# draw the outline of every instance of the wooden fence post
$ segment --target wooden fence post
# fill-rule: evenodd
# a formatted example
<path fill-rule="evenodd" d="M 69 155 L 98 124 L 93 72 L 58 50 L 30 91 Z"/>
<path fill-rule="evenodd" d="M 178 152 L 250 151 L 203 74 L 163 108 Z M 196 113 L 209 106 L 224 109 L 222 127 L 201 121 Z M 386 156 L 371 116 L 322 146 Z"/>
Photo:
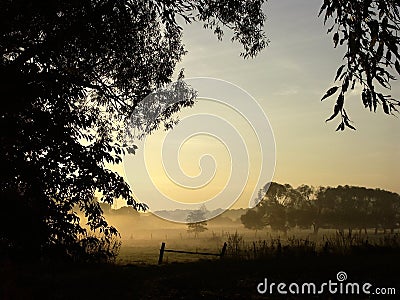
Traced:
<path fill-rule="evenodd" d="M 181 253 L 189 254 L 206 255 L 218 256 L 221 258 L 225 255 L 227 247 L 227 243 L 225 242 L 221 251 L 221 253 L 211 253 L 201 252 L 195 251 L 197 252 L 189 251 L 177 250 L 169 249 L 165 249 L 166 243 L 164 242 L 162 242 L 160 250 L 159 258 L 158 263 L 159 265 L 162 264 L 164 252 Z"/>
<path fill-rule="evenodd" d="M 160 251 L 159 257 L 158 264 L 162 264 L 163 257 L 165 248 L 165 242 L 162 242 L 161 246 Z"/>
<path fill-rule="evenodd" d="M 222 258 L 225 254 L 227 246 L 227 244 L 225 241 L 220 255 L 220 258 Z"/>

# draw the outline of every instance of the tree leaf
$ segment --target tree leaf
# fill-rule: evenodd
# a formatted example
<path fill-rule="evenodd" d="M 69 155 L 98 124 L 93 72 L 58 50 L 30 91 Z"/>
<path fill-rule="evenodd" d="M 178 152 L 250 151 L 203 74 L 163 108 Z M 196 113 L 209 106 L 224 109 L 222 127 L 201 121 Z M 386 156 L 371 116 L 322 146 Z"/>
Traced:
<path fill-rule="evenodd" d="M 336 131 L 340 131 L 339 130 L 343 131 L 345 127 L 345 125 L 342 121 L 337 128 Z"/>
<path fill-rule="evenodd" d="M 329 28 L 327 32 L 328 34 L 334 29 L 335 25 L 336 24 L 332 25 L 333 26 Z"/>
<path fill-rule="evenodd" d="M 386 100 L 384 101 L 382 101 L 383 109 L 386 114 L 390 114 L 390 110 L 387 104 Z"/>
<path fill-rule="evenodd" d="M 387 80 L 378 75 L 376 75 L 375 79 L 376 77 L 376 79 L 383 87 L 388 88 L 389 88 L 388 83 L 387 85 Z"/>
<path fill-rule="evenodd" d="M 396 60 L 395 65 L 396 70 L 400 76 L 400 64 L 398 60 Z"/>
<path fill-rule="evenodd" d="M 398 112 L 399 112 L 397 108 L 391 103 L 389 107 L 390 107 L 390 109 L 395 111 Z"/>
<path fill-rule="evenodd" d="M 333 37 L 334 45 L 335 49 L 336 48 L 339 41 L 339 34 L 340 33 L 336 32 Z"/>
<path fill-rule="evenodd" d="M 362 93 L 362 100 L 365 108 L 369 107 L 371 111 L 372 100 L 371 97 L 371 94 L 369 90 L 368 89 L 364 89 Z"/>
<path fill-rule="evenodd" d="M 327 98 L 331 96 L 336 93 L 337 89 L 338 91 L 339 86 L 335 86 L 331 88 L 325 93 L 326 94 L 322 97 L 321 101 L 322 101 Z"/>
<path fill-rule="evenodd" d="M 356 81 L 355 78 L 352 83 L 351 89 L 354 90 Z"/>
<path fill-rule="evenodd" d="M 391 51 L 389 50 L 387 50 L 386 57 L 386 66 L 388 66 L 391 60 Z"/>
<path fill-rule="evenodd" d="M 330 121 L 335 118 L 342 109 L 343 108 L 344 100 L 344 95 L 341 93 L 338 98 L 336 103 L 334 107 L 334 111 L 332 115 L 324 122 L 326 122 Z"/>
<path fill-rule="evenodd" d="M 398 53 L 398 49 L 397 45 L 395 41 L 390 41 L 387 45 L 387 46 L 391 51 L 394 55 L 395 54 L 398 59 L 400 59 L 400 54 Z"/>
<path fill-rule="evenodd" d="M 354 130 L 356 130 L 356 128 L 350 124 L 349 120 L 350 119 L 346 118 L 344 120 L 346 126 Z"/>
<path fill-rule="evenodd" d="M 126 149 L 129 155 L 130 154 L 136 155 L 134 154 L 136 154 L 136 150 L 139 148 L 135 145 L 131 145 L 131 146 L 126 148 Z"/>
<path fill-rule="evenodd" d="M 349 78 L 347 75 L 342 85 L 342 93 L 345 93 L 347 91 L 349 84 Z"/>
<path fill-rule="evenodd" d="M 318 16 L 320 16 L 322 12 L 326 9 L 330 1 L 326 0 L 324 0 L 324 2 L 320 9 Z"/>
<path fill-rule="evenodd" d="M 334 82 L 335 80 L 336 82 L 342 72 L 345 66 L 346 65 L 342 65 L 342 66 L 338 68 Z"/>
<path fill-rule="evenodd" d="M 384 47 L 384 43 L 382 42 L 380 42 L 379 46 L 376 53 L 376 56 L 379 60 L 383 55 Z"/>

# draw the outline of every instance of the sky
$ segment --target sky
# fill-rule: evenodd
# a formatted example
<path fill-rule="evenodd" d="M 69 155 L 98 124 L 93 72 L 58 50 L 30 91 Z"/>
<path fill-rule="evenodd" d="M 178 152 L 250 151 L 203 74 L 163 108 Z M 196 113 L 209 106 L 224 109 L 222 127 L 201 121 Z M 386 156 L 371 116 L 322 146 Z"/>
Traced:
<path fill-rule="evenodd" d="M 400 161 L 398 157 L 400 150 L 400 119 L 386 115 L 380 109 L 374 114 L 363 108 L 359 87 L 346 97 L 345 107 L 357 130 L 335 131 L 340 119 L 326 123 L 325 119 L 331 115 L 335 99 L 331 97 L 321 102 L 321 97 L 333 84 L 337 68 L 341 65 L 344 48 L 334 49 L 331 35 L 326 34 L 328 26 L 324 27 L 322 18 L 317 17 L 321 1 L 313 0 L 292 1 L 288 0 L 269 0 L 263 9 L 267 16 L 265 31 L 270 43 L 256 58 L 244 60 L 240 55 L 241 45 L 230 42 L 231 33 L 227 30 L 221 43 L 211 31 L 203 29 L 201 24 L 185 24 L 183 41 L 188 52 L 176 69 L 185 68 L 185 78 L 210 77 L 229 82 L 243 90 L 253 97 L 267 117 L 275 142 L 275 167 L 270 173 L 272 181 L 290 184 L 295 187 L 304 184 L 319 186 L 353 185 L 385 189 L 400 193 Z M 230 165 L 234 153 L 217 136 L 196 134 L 192 139 L 180 141 L 178 164 L 190 179 L 200 175 L 203 190 L 172 184 L 159 157 L 163 146 L 161 142 L 167 133 L 158 132 L 147 141 L 146 164 L 152 182 L 162 194 L 182 203 L 198 203 L 218 194 L 221 189 L 232 189 L 225 184 L 229 179 Z M 252 167 L 250 171 L 243 166 L 242 174 L 247 174 L 248 182 L 243 185 L 243 192 L 233 204 L 233 208 L 246 207 L 254 196 L 254 188 L 267 183 L 257 179 L 260 174 L 260 155 L 255 143 L 246 141 L 247 155 Z M 138 157 L 129 158 L 129 163 L 125 162 L 125 174 L 135 193 L 140 194 L 138 201 L 153 203 L 158 196 L 142 179 L 143 175 L 138 171 L 140 148 Z M 224 119 L 235 120 L 229 117 L 232 112 L 221 112 L 211 103 L 199 101 L 199 106 L 181 113 L 182 120 L 189 115 L 207 113 L 207 108 L 213 112 L 221 113 Z M 240 131 L 245 131 L 240 136 L 251 137 L 239 116 L 233 125 Z M 395 98 L 400 99 L 400 83 L 394 81 L 391 93 Z M 211 151 L 215 161 L 198 161 Z M 169 154 L 166 164 L 177 157 Z M 195 129 L 201 131 L 202 122 L 198 122 Z M 204 167 L 211 167 L 211 172 Z"/>

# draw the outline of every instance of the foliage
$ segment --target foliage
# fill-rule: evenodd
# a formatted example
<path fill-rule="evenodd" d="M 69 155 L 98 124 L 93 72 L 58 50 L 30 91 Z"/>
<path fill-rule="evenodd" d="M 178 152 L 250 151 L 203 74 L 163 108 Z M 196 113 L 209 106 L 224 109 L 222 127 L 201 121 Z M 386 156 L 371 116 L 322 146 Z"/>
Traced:
<path fill-rule="evenodd" d="M 234 234 L 227 233 L 227 245 L 226 254 L 232 256 L 236 256 L 240 254 L 240 249 L 243 247 L 244 243 L 244 239 L 242 235 L 238 234 L 237 230 Z"/>
<path fill-rule="evenodd" d="M 314 212 L 309 206 L 311 201 L 305 201 L 311 199 L 311 195 L 313 192 L 312 188 L 304 185 L 299 187 L 297 190 L 287 184 L 284 185 L 272 182 L 265 185 L 260 191 L 258 195 L 258 199 L 254 200 L 260 204 L 255 208 L 246 212 L 247 213 L 240 218 L 245 227 L 252 229 L 260 229 L 269 226 L 274 230 L 278 230 L 286 233 L 289 228 L 297 226 L 302 227 L 309 227 L 309 214 Z"/>
<path fill-rule="evenodd" d="M 400 29 L 400 2 L 396 0 L 362 0 L 346 1 L 324 0 L 319 15 L 324 14 L 324 23 L 333 20 L 328 32 L 333 34 L 333 40 L 335 49 L 338 45 L 345 45 L 346 52 L 343 58 L 344 62 L 337 70 L 335 79 L 339 84 L 329 89 L 323 97 L 322 101 L 339 91 L 333 113 L 326 121 L 330 121 L 340 114 L 342 120 L 336 130 L 343 130 L 347 127 L 354 129 L 344 107 L 345 95 L 355 88 L 357 83 L 362 87 L 361 97 L 364 107 L 376 111 L 378 105 L 382 105 L 383 113 L 390 114 L 397 112 L 400 102 L 381 90 L 391 90 L 391 81 L 396 79 L 391 71 L 395 71 L 400 75 L 400 57 L 399 50 L 400 39 L 399 35 Z"/>
<path fill-rule="evenodd" d="M 167 90 L 170 95 L 179 94 L 181 100 L 170 107 L 147 127 L 147 134 L 163 123 L 166 129 L 173 125 L 172 115 L 181 108 L 194 105 L 195 92 L 181 83 L 168 88 L 176 64 L 186 52 L 181 40 L 182 30 L 175 19 L 181 17 L 190 22 L 201 22 L 221 38 L 223 26 L 233 31 L 233 38 L 244 46 L 243 57 L 253 57 L 267 44 L 262 29 L 264 18 L 261 9 L 262 1 L 228 1 L 205 1 L 134 1 L 130 0 L 104 1 L 85 0 L 81 1 L 0 1 L 0 85 L 3 103 L 0 121 L 0 153 L 2 160 L 0 195 L 2 209 L 0 215 L 0 237 L 5 247 L 22 256 L 30 255 L 35 258 L 60 248 L 66 253 L 75 248 L 80 235 L 88 234 L 73 209 L 80 209 L 87 218 L 89 229 L 108 238 L 117 237 L 117 231 L 106 223 L 99 203 L 94 197 L 96 192 L 101 194 L 100 202 L 111 203 L 118 198 L 124 199 L 136 209 L 146 209 L 146 205 L 135 201 L 132 196 L 130 187 L 121 176 L 107 168 L 106 163 L 118 164 L 126 151 L 133 153 L 135 148 L 124 134 L 124 123 L 145 96 L 157 88 Z"/>
<path fill-rule="evenodd" d="M 347 228 L 351 234 L 353 229 L 365 230 L 369 228 L 393 230 L 400 227 L 400 194 L 378 189 L 370 189 L 363 187 L 346 186 L 313 188 L 309 186 L 302 185 L 295 189 L 289 185 L 283 185 L 272 182 L 266 185 L 270 189 L 263 195 L 265 188 L 261 189 L 259 196 L 261 200 L 256 200 L 260 204 L 253 209 L 248 210 L 240 219 L 246 228 L 259 229 L 269 226 L 273 230 L 278 230 L 286 233 L 288 229 L 297 227 L 303 229 L 314 228 L 314 233 L 318 232 L 319 228 L 333 228 L 342 231 Z"/>
<path fill-rule="evenodd" d="M 115 237 L 107 238 L 103 236 L 95 237 L 97 236 L 90 236 L 86 235 L 79 239 L 78 238 L 79 247 L 77 247 L 78 252 L 72 253 L 72 257 L 74 261 L 83 262 L 98 263 L 102 263 L 115 262 L 117 256 L 119 252 L 121 246 L 121 242 Z"/>
<path fill-rule="evenodd" d="M 262 210 L 258 209 L 254 210 L 249 210 L 244 214 L 240 217 L 242 224 L 246 227 L 244 228 L 252 229 L 256 230 L 264 228 L 265 226 L 263 218 L 264 218 L 264 214 Z"/>

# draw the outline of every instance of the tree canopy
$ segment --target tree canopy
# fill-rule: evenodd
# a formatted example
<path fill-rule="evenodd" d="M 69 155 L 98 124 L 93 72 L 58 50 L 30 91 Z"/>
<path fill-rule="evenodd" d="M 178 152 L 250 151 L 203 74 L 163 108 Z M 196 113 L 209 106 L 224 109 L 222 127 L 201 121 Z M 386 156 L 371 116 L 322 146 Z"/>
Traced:
<path fill-rule="evenodd" d="M 321 228 L 326 228 L 342 230 L 347 229 L 351 232 L 353 229 L 364 230 L 371 228 L 395 231 L 393 230 L 400 227 L 400 196 L 390 191 L 353 186 L 322 187 L 316 188 L 306 185 L 295 188 L 287 184 L 283 185 L 273 182 L 268 184 L 269 188 L 265 193 L 262 188 L 258 206 L 247 211 L 240 219 L 246 228 L 255 229 L 261 229 L 268 226 L 273 230 L 286 232 L 292 228 L 310 229 L 312 227 L 315 234 Z"/>
<path fill-rule="evenodd" d="M 141 100 L 155 89 L 170 83 L 176 64 L 186 52 L 182 43 L 182 30 L 176 19 L 180 16 L 189 21 L 201 22 L 221 38 L 223 25 L 233 31 L 233 39 L 244 45 L 243 56 L 253 56 L 265 46 L 262 26 L 264 19 L 261 9 L 262 1 L 133 1 L 129 0 L 111 1 L 85 0 L 81 1 L 0 1 L 0 84 L 3 102 L 1 117 L 1 155 L 3 163 L 1 174 L 1 189 L 0 238 L 4 247 L 16 253 L 38 257 L 55 248 L 63 248 L 70 257 L 83 240 L 94 240 L 81 225 L 74 209 L 78 208 L 85 214 L 89 227 L 108 238 L 118 233 L 103 218 L 101 208 L 94 196 L 96 192 L 101 193 L 101 202 L 111 203 L 121 197 L 137 209 L 145 209 L 147 205 L 134 201 L 130 187 L 121 176 L 107 168 L 105 163 L 119 163 L 126 148 L 122 125 Z M 181 100 L 155 120 L 154 129 L 161 123 L 168 127 L 170 116 L 182 107 L 193 105 L 194 95 L 188 87 L 181 96 Z"/>

